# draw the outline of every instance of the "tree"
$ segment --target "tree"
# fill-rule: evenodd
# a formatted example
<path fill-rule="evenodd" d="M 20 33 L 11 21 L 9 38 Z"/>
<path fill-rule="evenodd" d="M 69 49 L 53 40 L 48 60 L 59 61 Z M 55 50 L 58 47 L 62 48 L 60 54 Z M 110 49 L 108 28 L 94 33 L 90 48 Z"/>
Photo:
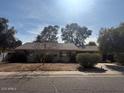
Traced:
<path fill-rule="evenodd" d="M 66 27 L 61 29 L 62 35 L 61 34 L 62 40 L 66 43 L 72 43 L 76 45 L 78 47 L 84 47 L 85 39 L 89 37 L 91 34 L 93 32 L 86 27 L 82 27 L 80 26 L 76 23 L 71 23 L 73 24 L 68 24 L 65 26 Z"/>
<path fill-rule="evenodd" d="M 15 43 L 15 47 L 21 46 L 22 45 L 22 41 L 21 40 L 17 40 Z"/>
<path fill-rule="evenodd" d="M 116 57 L 116 61 L 118 61 L 118 63 L 124 64 L 124 57 L 123 59 L 124 55 L 124 23 L 120 24 L 118 27 L 114 28 L 113 27 L 111 28 L 102 28 L 100 31 L 99 37 L 98 39 L 99 47 L 102 53 L 105 57 L 105 61 L 107 56 L 108 59 L 108 57 L 113 60 L 113 57 L 116 56 L 115 59 Z"/>
<path fill-rule="evenodd" d="M 56 26 L 51 26 L 51 25 L 47 27 L 44 27 L 44 28 L 40 35 L 38 35 L 35 42 L 58 42 L 57 39 L 58 39 L 57 34 L 58 34 L 59 26 L 55 25 Z"/>
<path fill-rule="evenodd" d="M 92 41 L 91 41 L 86 45 L 92 46 L 96 46 L 96 43 Z"/>
<path fill-rule="evenodd" d="M 15 47 L 17 41 L 14 35 L 15 35 L 16 31 L 14 28 L 14 27 L 9 28 L 8 23 L 9 21 L 8 20 L 4 18 L 0 18 L 0 49 L 2 50 L 3 54 L 3 61 L 4 59 L 4 52 L 8 49 L 16 48 Z"/>
<path fill-rule="evenodd" d="M 99 47 L 102 53 L 108 55 L 106 54 L 111 54 L 113 51 L 113 47 L 112 42 L 113 42 L 111 38 L 112 36 L 111 32 L 113 31 L 113 28 L 101 28 L 99 33 L 98 44 L 99 42 Z"/>
<path fill-rule="evenodd" d="M 115 53 L 124 52 L 124 24 L 121 24 L 117 27 L 115 28 L 111 27 L 113 28 L 102 28 L 100 31 L 99 37 L 98 40 L 99 46 L 102 53 L 106 54 L 111 53 Z"/>

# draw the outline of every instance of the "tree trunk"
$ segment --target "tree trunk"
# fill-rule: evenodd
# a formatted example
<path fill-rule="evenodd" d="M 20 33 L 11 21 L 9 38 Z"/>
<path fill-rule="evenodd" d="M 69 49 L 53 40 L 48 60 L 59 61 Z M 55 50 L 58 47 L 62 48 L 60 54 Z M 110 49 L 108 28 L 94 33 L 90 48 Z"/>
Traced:
<path fill-rule="evenodd" d="M 5 60 L 5 57 L 4 52 L 5 54 L 5 49 L 3 49 L 2 52 L 2 62 L 6 61 Z"/>
<path fill-rule="evenodd" d="M 4 52 L 2 52 L 2 61 L 4 62 L 5 57 L 4 56 Z"/>

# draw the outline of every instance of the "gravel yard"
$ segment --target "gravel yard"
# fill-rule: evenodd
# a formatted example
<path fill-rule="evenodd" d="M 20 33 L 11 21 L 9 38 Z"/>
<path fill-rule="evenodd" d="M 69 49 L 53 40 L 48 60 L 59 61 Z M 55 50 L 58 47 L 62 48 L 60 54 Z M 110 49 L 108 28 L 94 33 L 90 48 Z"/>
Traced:
<path fill-rule="evenodd" d="M 38 63 L 0 63 L 0 72 L 8 72 L 23 71 L 75 71 L 79 70 L 77 69 L 79 66 L 79 64 L 67 63 L 44 63 L 46 64 Z"/>

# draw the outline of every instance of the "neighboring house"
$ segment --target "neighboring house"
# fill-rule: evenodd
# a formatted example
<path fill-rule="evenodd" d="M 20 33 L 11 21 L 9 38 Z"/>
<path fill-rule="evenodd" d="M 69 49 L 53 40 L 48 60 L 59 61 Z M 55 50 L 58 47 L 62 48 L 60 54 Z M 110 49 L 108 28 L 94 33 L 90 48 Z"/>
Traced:
<path fill-rule="evenodd" d="M 54 62 L 58 62 L 62 61 L 67 62 L 75 62 L 75 58 L 77 53 L 94 53 L 99 52 L 98 47 L 96 46 L 86 46 L 83 48 L 79 48 L 74 45 L 75 44 L 69 43 L 26 43 L 21 46 L 18 47 L 13 51 L 18 52 L 26 52 L 24 53 L 28 54 L 27 61 L 31 61 L 30 62 L 34 60 L 32 59 L 34 55 L 44 55 L 42 54 L 48 55 L 52 55 L 52 59 Z"/>

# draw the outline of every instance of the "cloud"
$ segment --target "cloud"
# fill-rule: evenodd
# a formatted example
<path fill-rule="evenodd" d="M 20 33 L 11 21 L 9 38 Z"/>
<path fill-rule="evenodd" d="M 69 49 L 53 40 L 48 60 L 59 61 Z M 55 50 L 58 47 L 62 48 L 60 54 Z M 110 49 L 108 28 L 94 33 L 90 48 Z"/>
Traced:
<path fill-rule="evenodd" d="M 93 42 L 97 43 L 97 37 L 91 36 L 85 40 L 86 44 L 87 44 L 92 41 Z"/>
<path fill-rule="evenodd" d="M 47 25 L 49 24 L 41 24 L 37 25 L 31 29 L 27 31 L 27 32 L 31 34 L 36 35 L 40 34 L 41 32 L 44 28 L 45 27 L 49 26 Z"/>
<path fill-rule="evenodd" d="M 38 26 L 38 27 L 32 29 L 28 31 L 27 32 L 31 34 L 36 35 L 40 34 L 40 32 L 41 32 L 43 28 L 40 27 L 42 26 Z"/>
<path fill-rule="evenodd" d="M 23 43 L 30 42 L 34 41 L 36 37 L 33 35 L 25 34 L 17 33 L 17 35 L 15 36 L 19 37 L 19 38 Z"/>

